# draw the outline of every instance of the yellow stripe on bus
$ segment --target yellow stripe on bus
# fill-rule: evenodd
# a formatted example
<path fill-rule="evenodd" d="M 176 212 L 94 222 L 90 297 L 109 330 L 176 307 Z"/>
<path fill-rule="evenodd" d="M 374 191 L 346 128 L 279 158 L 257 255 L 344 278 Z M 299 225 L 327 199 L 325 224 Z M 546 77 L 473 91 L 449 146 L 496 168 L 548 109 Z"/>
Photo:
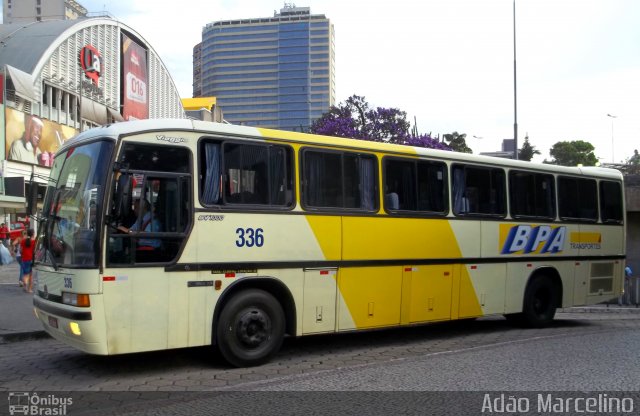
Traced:
<path fill-rule="evenodd" d="M 587 232 L 572 232 L 570 235 L 570 239 L 571 243 L 601 243 L 602 241 L 601 233 Z"/>

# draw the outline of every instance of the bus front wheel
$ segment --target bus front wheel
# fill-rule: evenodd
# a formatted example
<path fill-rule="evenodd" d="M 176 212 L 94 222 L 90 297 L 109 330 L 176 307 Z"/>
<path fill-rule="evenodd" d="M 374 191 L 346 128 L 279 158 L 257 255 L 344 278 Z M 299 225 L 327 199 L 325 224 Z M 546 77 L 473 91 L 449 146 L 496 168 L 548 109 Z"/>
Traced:
<path fill-rule="evenodd" d="M 218 349 L 226 361 L 237 367 L 243 367 L 259 365 L 265 363 L 279 350 L 283 340 L 285 327 L 283 310 L 280 304 L 271 294 L 259 289 L 253 289 L 240 292 L 233 296 L 222 309 L 216 330 L 217 342 Z"/>

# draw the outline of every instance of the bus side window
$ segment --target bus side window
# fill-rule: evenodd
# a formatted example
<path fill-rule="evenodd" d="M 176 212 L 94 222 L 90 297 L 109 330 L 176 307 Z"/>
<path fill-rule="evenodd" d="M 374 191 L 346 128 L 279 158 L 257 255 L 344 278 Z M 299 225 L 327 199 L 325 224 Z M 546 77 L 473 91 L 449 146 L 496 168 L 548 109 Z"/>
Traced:
<path fill-rule="evenodd" d="M 167 263 L 175 260 L 185 239 L 185 234 L 189 225 L 192 200 L 191 193 L 190 152 L 187 148 L 175 146 L 129 143 L 124 146 L 120 162 L 128 164 L 129 172 L 136 178 L 133 193 L 134 201 L 138 199 L 133 218 L 122 221 L 111 228 L 108 245 L 108 257 L 107 261 L 109 265 L 123 265 L 153 263 Z"/>

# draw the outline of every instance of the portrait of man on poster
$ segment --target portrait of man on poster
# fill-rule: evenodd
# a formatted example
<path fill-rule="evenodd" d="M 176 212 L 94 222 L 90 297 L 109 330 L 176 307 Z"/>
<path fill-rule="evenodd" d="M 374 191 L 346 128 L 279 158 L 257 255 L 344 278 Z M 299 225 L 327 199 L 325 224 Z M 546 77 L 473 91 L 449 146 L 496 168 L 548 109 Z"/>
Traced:
<path fill-rule="evenodd" d="M 21 138 L 12 142 L 8 155 L 8 159 L 35 164 L 39 164 L 39 157 L 42 152 L 38 147 L 42 138 L 42 133 L 44 125 L 43 121 L 35 115 L 25 114 L 25 130 Z"/>

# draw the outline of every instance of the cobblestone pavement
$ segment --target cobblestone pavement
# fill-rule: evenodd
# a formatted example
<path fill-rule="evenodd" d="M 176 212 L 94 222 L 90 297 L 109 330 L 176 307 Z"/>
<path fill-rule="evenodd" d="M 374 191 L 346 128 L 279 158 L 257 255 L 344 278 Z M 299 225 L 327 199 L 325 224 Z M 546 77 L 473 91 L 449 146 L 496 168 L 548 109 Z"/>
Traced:
<path fill-rule="evenodd" d="M 325 410 L 337 396 L 290 395 L 278 396 L 253 391 L 266 381 L 272 382 L 299 375 L 304 377 L 330 370 L 347 370 L 363 366 L 382 365 L 399 360 L 425 357 L 435 354 L 463 352 L 473 349 L 498 347 L 503 344 L 560 339 L 588 334 L 602 335 L 602 339 L 622 331 L 638 331 L 640 327 L 640 313 L 570 313 L 560 312 L 552 326 L 544 329 L 523 329 L 511 327 L 503 318 L 493 317 L 408 328 L 326 336 L 317 336 L 286 340 L 280 353 L 269 363 L 259 367 L 238 369 L 229 367 L 208 348 L 196 348 L 105 357 L 88 355 L 49 338 L 0 344 L 0 392 L 13 393 L 72 398 L 73 406 L 69 415 L 130 414 L 141 411 L 145 414 L 237 414 L 240 409 L 258 414 L 300 414 L 282 411 L 282 403 L 290 403 L 293 408 L 310 404 L 309 400 L 319 400 Z M 373 402 L 366 394 L 342 397 L 343 410 L 351 407 L 356 399 L 362 401 L 358 406 L 371 407 Z M 225 403 L 225 412 L 211 413 L 211 407 L 201 403 L 215 403 L 217 409 Z M 402 396 L 391 396 L 395 403 L 404 404 Z M 0 404 L 0 415 L 8 413 L 8 406 Z M 247 403 L 251 409 L 240 407 L 236 403 Z M 273 404 L 276 397 L 283 400 L 277 405 Z M 443 396 L 433 398 L 442 403 Z M 439 414 L 456 414 L 448 411 Z"/>
<path fill-rule="evenodd" d="M 255 381 L 346 367 L 365 365 L 430 354 L 496 345 L 505 342 L 525 342 L 532 339 L 563 337 L 581 334 L 598 333 L 605 335 L 615 331 L 636 330 L 640 328 L 640 314 L 559 313 L 553 326 L 543 329 L 522 329 L 510 327 L 503 318 L 485 318 L 476 320 L 438 324 L 409 328 L 327 336 L 317 336 L 286 340 L 280 353 L 268 364 L 259 367 L 242 369 L 230 368 L 208 348 L 196 348 L 124 355 L 108 357 L 88 355 L 51 339 L 46 339 L 0 344 L 0 391 L 121 391 L 138 392 L 231 390 Z"/>

